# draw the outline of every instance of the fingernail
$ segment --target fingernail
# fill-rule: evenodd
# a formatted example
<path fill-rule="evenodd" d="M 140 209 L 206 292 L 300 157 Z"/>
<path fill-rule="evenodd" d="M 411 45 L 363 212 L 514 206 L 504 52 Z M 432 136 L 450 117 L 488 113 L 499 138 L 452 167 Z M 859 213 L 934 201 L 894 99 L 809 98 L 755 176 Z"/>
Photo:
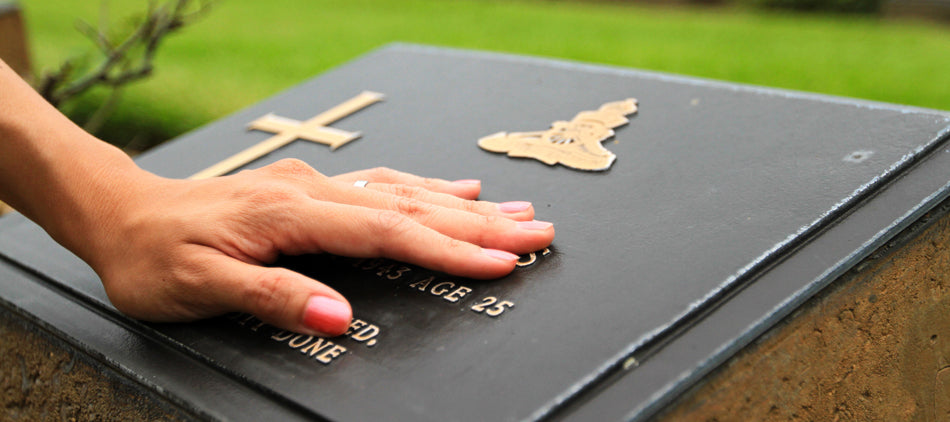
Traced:
<path fill-rule="evenodd" d="M 509 202 L 498 203 L 498 207 L 501 212 L 508 213 L 514 213 L 524 211 L 531 207 L 532 204 L 530 202 L 522 201 L 511 201 Z"/>
<path fill-rule="evenodd" d="M 519 229 L 530 230 L 545 230 L 552 227 L 553 223 L 541 221 L 533 220 L 535 221 L 523 221 L 517 222 L 517 226 Z"/>
<path fill-rule="evenodd" d="M 352 317 L 352 311 L 349 305 L 343 302 L 323 296 L 312 296 L 307 300 L 303 321 L 306 326 L 320 332 L 333 335 L 340 334 L 344 331 L 351 321 Z"/>
<path fill-rule="evenodd" d="M 463 179 L 461 180 L 457 180 L 452 182 L 452 183 L 461 184 L 480 184 L 481 182 L 480 180 L 472 179 Z"/>
<path fill-rule="evenodd" d="M 513 261 L 519 259 L 519 256 L 502 250 L 484 248 L 483 251 L 484 254 L 494 258 L 506 261 Z"/>

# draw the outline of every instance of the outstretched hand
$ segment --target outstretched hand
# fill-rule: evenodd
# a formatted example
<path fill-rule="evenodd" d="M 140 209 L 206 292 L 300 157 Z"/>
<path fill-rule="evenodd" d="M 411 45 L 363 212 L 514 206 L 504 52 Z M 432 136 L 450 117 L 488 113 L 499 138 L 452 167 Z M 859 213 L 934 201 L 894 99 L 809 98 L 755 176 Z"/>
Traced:
<path fill-rule="evenodd" d="M 514 269 L 517 255 L 546 247 L 553 241 L 554 229 L 550 223 L 534 221 L 534 209 L 526 202 L 493 203 L 478 201 L 479 182 L 427 179 L 386 169 L 374 169 L 327 178 L 299 160 L 284 160 L 263 168 L 212 179 L 180 180 L 161 178 L 138 168 L 127 155 L 78 128 L 0 61 L 0 198 L 43 227 L 52 237 L 94 267 L 113 305 L 129 316 L 152 321 L 186 321 L 234 311 L 247 312 L 284 329 L 319 335 L 343 334 L 353 314 L 345 297 L 318 281 L 286 269 L 265 266 L 281 254 L 330 253 L 354 257 L 386 257 L 465 277 L 496 278 Z M 356 180 L 370 181 L 365 187 L 353 186 Z"/>
<path fill-rule="evenodd" d="M 266 167 L 219 178 L 191 181 L 166 179 L 142 172 L 118 190 L 118 196 L 106 199 L 101 221 L 111 222 L 75 251 L 99 273 L 111 301 L 121 311 L 133 317 L 154 321 L 177 321 L 199 319 L 234 311 L 248 312 L 273 325 L 298 332 L 321 335 L 337 335 L 346 331 L 353 313 L 344 296 L 316 280 L 287 269 L 263 266 L 283 254 L 330 253 L 353 257 L 386 257 L 461 276 L 476 278 L 498 278 L 513 270 L 519 255 L 549 246 L 555 234 L 551 223 L 535 221 L 532 204 L 518 201 L 501 204 L 476 200 L 481 188 L 479 181 L 429 179 L 381 168 L 326 177 L 299 160 L 284 160 Z M 370 181 L 365 187 L 353 186 L 356 180 Z"/>

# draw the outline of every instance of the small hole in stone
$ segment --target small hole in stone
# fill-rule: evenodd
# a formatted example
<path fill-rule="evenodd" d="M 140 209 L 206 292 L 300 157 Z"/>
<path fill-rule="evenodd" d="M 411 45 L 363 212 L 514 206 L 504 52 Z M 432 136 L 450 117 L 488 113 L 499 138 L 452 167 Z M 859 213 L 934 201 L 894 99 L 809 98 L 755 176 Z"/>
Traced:
<path fill-rule="evenodd" d="M 935 334 L 930 337 L 930 341 L 933 343 L 935 343 L 937 339 L 937 335 Z"/>
<path fill-rule="evenodd" d="M 854 163 L 859 163 L 865 161 L 873 155 L 873 151 L 867 150 L 858 150 L 860 151 L 855 151 L 847 155 L 843 159 L 844 161 Z"/>

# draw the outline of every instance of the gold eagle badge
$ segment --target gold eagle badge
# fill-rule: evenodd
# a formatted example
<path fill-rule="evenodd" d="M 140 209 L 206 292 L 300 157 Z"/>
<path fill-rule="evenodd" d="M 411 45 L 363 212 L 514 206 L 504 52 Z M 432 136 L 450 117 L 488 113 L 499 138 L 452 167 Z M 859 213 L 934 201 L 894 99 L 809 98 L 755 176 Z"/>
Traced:
<path fill-rule="evenodd" d="M 506 152 L 508 156 L 533 158 L 550 165 L 560 164 L 575 169 L 590 171 L 606 171 L 616 159 L 616 155 L 604 148 L 601 142 L 613 136 L 613 128 L 623 125 L 629 122 L 626 116 L 637 112 L 638 104 L 636 99 L 631 98 L 602 105 L 597 111 L 581 111 L 570 121 L 555 121 L 549 130 L 528 132 L 499 132 L 479 139 L 478 146 L 488 151 L 500 153 Z"/>

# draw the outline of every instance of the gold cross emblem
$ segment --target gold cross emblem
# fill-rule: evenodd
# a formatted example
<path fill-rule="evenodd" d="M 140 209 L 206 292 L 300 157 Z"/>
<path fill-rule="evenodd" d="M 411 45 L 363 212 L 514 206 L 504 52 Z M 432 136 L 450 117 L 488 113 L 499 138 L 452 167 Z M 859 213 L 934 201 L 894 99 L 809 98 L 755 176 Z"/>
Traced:
<path fill-rule="evenodd" d="M 358 132 L 349 132 L 329 127 L 327 125 L 382 100 L 384 96 L 379 93 L 366 91 L 304 122 L 269 114 L 257 119 L 249 124 L 248 130 L 256 130 L 274 133 L 273 136 L 189 177 L 189 179 L 202 179 L 224 175 L 296 140 L 300 139 L 329 145 L 332 151 L 362 135 Z"/>

